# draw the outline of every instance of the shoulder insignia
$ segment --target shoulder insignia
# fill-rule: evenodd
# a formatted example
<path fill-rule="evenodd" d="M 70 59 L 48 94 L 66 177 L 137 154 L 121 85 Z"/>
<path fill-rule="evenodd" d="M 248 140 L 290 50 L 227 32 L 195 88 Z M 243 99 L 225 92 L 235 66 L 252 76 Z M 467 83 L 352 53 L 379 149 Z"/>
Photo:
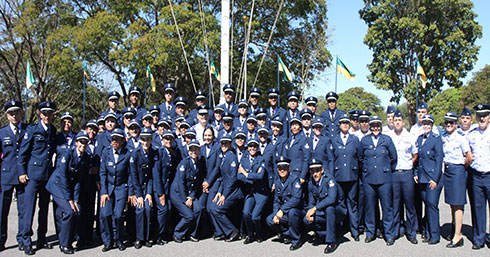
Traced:
<path fill-rule="evenodd" d="M 181 165 L 179 170 L 183 172 L 185 171 L 185 169 L 184 165 Z"/>
<path fill-rule="evenodd" d="M 329 183 L 329 187 L 334 187 L 335 185 L 335 184 L 332 179 L 331 181 L 330 179 Z"/>
<path fill-rule="evenodd" d="M 234 160 L 231 164 L 231 167 L 236 167 L 236 164 Z"/>
<path fill-rule="evenodd" d="M 27 140 L 29 136 L 27 132 L 26 132 L 24 136 L 24 140 L 25 138 Z"/>
<path fill-rule="evenodd" d="M 294 187 L 299 189 L 300 187 L 301 189 L 301 186 L 299 182 L 296 182 L 294 186 Z"/>
<path fill-rule="evenodd" d="M 63 156 L 61 160 L 62 163 L 66 163 L 66 158 Z"/>

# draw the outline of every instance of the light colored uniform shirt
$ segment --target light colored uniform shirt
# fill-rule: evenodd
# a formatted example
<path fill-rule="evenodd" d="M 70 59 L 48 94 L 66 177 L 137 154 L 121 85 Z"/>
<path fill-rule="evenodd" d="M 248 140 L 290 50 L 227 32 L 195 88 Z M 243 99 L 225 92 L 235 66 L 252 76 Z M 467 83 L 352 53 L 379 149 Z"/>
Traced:
<path fill-rule="evenodd" d="M 424 133 L 423 128 L 423 126 L 416 123 L 411 127 L 410 132 L 415 138 L 418 138 L 418 136 Z M 435 126 L 433 126 L 432 132 L 435 134 L 440 135 L 440 133 L 437 127 Z"/>
<path fill-rule="evenodd" d="M 490 173 L 490 128 L 488 128 L 484 131 L 482 131 L 477 127 L 476 129 L 469 133 L 467 137 L 474 158 L 470 166 L 472 168 L 479 172 L 486 173 Z"/>
<path fill-rule="evenodd" d="M 418 153 L 418 149 L 415 144 L 417 138 L 415 137 L 404 128 L 402 132 L 398 135 L 393 131 L 388 134 L 391 137 L 397 151 L 397 161 L 396 170 L 411 170 L 413 167 L 413 159 L 412 155 Z"/>
<path fill-rule="evenodd" d="M 448 132 L 443 133 L 442 138 L 443 142 L 444 162 L 446 164 L 464 164 L 466 157 L 463 155 L 467 152 L 471 150 L 467 139 L 456 131 L 451 134 L 447 133 Z"/>

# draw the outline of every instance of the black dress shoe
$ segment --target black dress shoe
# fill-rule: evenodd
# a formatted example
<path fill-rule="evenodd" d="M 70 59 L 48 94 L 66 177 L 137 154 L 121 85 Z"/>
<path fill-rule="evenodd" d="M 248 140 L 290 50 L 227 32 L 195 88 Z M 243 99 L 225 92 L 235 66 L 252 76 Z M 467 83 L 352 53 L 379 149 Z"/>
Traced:
<path fill-rule="evenodd" d="M 4 250 L 5 250 L 5 245 L 0 245 L 0 252 Z"/>
<path fill-rule="evenodd" d="M 249 244 L 255 241 L 255 239 L 256 238 L 247 236 L 243 242 L 245 244 Z"/>
<path fill-rule="evenodd" d="M 426 237 L 425 237 L 423 238 L 422 239 L 422 243 L 427 243 L 431 241 L 430 238 Z"/>
<path fill-rule="evenodd" d="M 23 243 L 19 243 L 18 246 L 18 250 L 20 251 L 24 251 L 25 248 Z"/>
<path fill-rule="evenodd" d="M 327 243 L 326 247 L 324 251 L 325 254 L 329 254 L 334 252 L 337 248 L 337 244 L 335 243 Z"/>
<path fill-rule="evenodd" d="M 134 245 L 136 249 L 138 249 L 142 248 L 143 244 L 143 242 L 139 240 L 136 240 L 135 244 Z"/>
<path fill-rule="evenodd" d="M 102 247 L 102 252 L 106 252 L 110 250 L 111 250 L 112 246 L 113 245 L 105 245 L 105 243 L 103 249 Z"/>
<path fill-rule="evenodd" d="M 262 237 L 260 236 L 258 236 L 257 235 L 256 240 L 258 243 L 261 243 L 266 240 Z"/>
<path fill-rule="evenodd" d="M 43 248 L 47 249 L 51 249 L 53 248 L 52 245 L 46 242 L 40 242 L 36 243 L 36 250 L 43 249 Z"/>
<path fill-rule="evenodd" d="M 152 243 L 150 241 L 146 241 L 144 245 L 145 247 L 150 248 L 152 247 Z"/>
<path fill-rule="evenodd" d="M 301 247 L 301 243 L 299 242 L 292 244 L 289 249 L 292 251 L 299 249 Z"/>
<path fill-rule="evenodd" d="M 399 236 L 400 237 L 406 236 L 405 235 L 405 231 L 400 231 Z"/>
<path fill-rule="evenodd" d="M 483 248 L 484 247 L 483 243 L 482 245 L 477 244 L 473 244 L 472 249 L 475 250 L 479 250 Z"/>
<path fill-rule="evenodd" d="M 376 237 L 380 239 L 384 238 L 383 237 L 383 233 L 382 232 L 378 230 L 376 233 Z"/>
<path fill-rule="evenodd" d="M 360 240 L 359 235 L 355 236 L 353 236 L 351 237 L 355 240 L 353 241 L 359 242 Z"/>
<path fill-rule="evenodd" d="M 421 239 L 427 239 L 427 237 L 425 233 L 423 232 L 421 232 Z"/>
<path fill-rule="evenodd" d="M 447 248 L 453 248 L 462 247 L 464 244 L 464 239 L 462 238 L 456 243 L 455 244 L 452 240 L 449 244 L 446 245 Z"/>
<path fill-rule="evenodd" d="M 418 244 L 418 242 L 416 238 L 411 238 L 407 236 L 407 240 L 411 243 L 414 244 Z"/>
<path fill-rule="evenodd" d="M 292 242 L 293 241 L 289 238 L 284 238 L 283 241 L 284 244 L 291 244 Z"/>
<path fill-rule="evenodd" d="M 365 239 L 365 243 L 369 243 L 375 240 L 375 238 L 371 237 L 366 237 Z"/>
<path fill-rule="evenodd" d="M 123 243 L 121 242 L 116 245 L 118 245 L 118 249 L 121 251 L 124 251 L 126 249 L 126 245 Z"/>
<path fill-rule="evenodd" d="M 226 238 L 224 235 L 219 235 L 221 236 L 215 235 L 213 235 L 213 239 L 216 241 L 219 241 L 227 239 Z"/>
<path fill-rule="evenodd" d="M 430 245 L 435 245 L 439 243 L 441 241 L 437 240 L 431 240 L 427 243 Z"/>
<path fill-rule="evenodd" d="M 34 248 L 33 250 L 32 246 L 25 246 L 24 249 L 24 253 L 27 255 L 34 255 L 35 253 Z"/>
<path fill-rule="evenodd" d="M 242 232 L 241 231 L 239 238 L 240 239 L 245 239 L 247 236 L 247 234 Z"/>
<path fill-rule="evenodd" d="M 177 243 L 182 243 L 183 242 L 182 238 L 178 238 L 177 236 L 173 235 L 173 241 Z"/>
<path fill-rule="evenodd" d="M 239 232 L 238 230 L 234 230 L 231 234 L 229 238 L 225 239 L 225 242 L 231 242 L 237 240 L 239 236 Z"/>
<path fill-rule="evenodd" d="M 60 246 L 60 249 L 62 253 L 67 254 L 74 254 L 74 252 L 73 248 L 66 247 Z"/>
<path fill-rule="evenodd" d="M 392 246 L 394 244 L 395 240 L 393 239 L 390 239 L 386 240 L 386 245 L 388 246 Z"/>
<path fill-rule="evenodd" d="M 197 237 L 191 236 L 189 237 L 190 241 L 195 242 L 199 242 L 199 239 Z"/>

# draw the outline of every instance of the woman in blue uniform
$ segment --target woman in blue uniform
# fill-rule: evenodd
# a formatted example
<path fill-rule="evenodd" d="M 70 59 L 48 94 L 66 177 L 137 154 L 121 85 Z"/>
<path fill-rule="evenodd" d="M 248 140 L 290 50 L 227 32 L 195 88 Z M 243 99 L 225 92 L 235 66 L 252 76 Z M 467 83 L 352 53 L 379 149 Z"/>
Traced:
<path fill-rule="evenodd" d="M 242 159 L 242 161 L 238 170 L 238 179 L 244 182 L 245 194 L 243 213 L 243 219 L 248 234 L 243 244 L 249 244 L 256 240 L 259 242 L 263 242 L 262 219 L 262 213 L 267 202 L 269 194 L 268 184 L 264 161 L 258 149 L 259 147 L 259 138 L 252 138 L 247 142 L 248 152 Z"/>
<path fill-rule="evenodd" d="M 90 169 L 93 165 L 93 155 L 86 151 L 89 139 L 86 131 L 82 131 L 77 134 L 76 138 L 75 147 L 66 149 L 59 157 L 55 171 L 51 176 L 46 186 L 47 191 L 51 193 L 57 206 L 55 215 L 56 219 L 56 223 L 61 252 L 68 254 L 73 254 L 74 250 L 72 244 L 74 238 L 75 218 L 81 212 L 78 204 L 80 188 L 80 177 L 82 173 L 88 174 Z"/>
<path fill-rule="evenodd" d="M 463 246 L 463 236 L 461 231 L 463 220 L 463 210 L 466 203 L 466 188 L 467 174 L 465 169 L 471 162 L 473 158 L 468 140 L 456 131 L 456 125 L 458 118 L 457 114 L 453 112 L 447 112 L 444 118 L 445 126 L 446 130 L 442 136 L 444 156 L 444 165 L 445 171 L 443 176 L 444 184 L 445 202 L 450 205 L 451 209 L 453 229 L 450 236 L 449 235 L 451 242 L 445 247 L 452 248 Z"/>
<path fill-rule="evenodd" d="M 202 182 L 206 174 L 206 165 L 204 160 L 200 155 L 200 146 L 198 141 L 194 139 L 188 143 L 188 156 L 180 162 L 177 168 L 176 175 L 171 185 L 170 198 L 173 207 L 175 207 L 181 217 L 181 219 L 175 227 L 173 238 L 176 243 L 182 243 L 184 238 L 188 236 L 192 242 L 198 242 L 197 231 L 201 214 L 205 206 L 207 198 L 207 194 L 204 194 L 202 188 Z"/>
<path fill-rule="evenodd" d="M 363 162 L 363 172 L 362 176 L 365 195 L 365 222 L 367 231 L 366 234 L 365 242 L 368 243 L 374 240 L 376 228 L 375 209 L 379 198 L 382 207 L 383 225 L 386 243 L 387 247 L 394 244 L 393 216 L 392 171 L 396 165 L 397 159 L 397 152 L 392 140 L 388 135 L 381 134 L 382 126 L 382 122 L 379 116 L 372 116 L 369 123 L 371 134 L 362 138 L 360 145 L 360 150 L 359 154 L 360 158 Z"/>
<path fill-rule="evenodd" d="M 425 206 L 425 218 L 426 222 L 422 232 L 423 243 L 438 244 L 440 240 L 440 232 L 439 209 L 438 205 L 443 182 L 442 179 L 443 147 L 443 143 L 440 136 L 432 131 L 434 120 L 433 115 L 427 114 L 422 117 L 422 123 L 423 133 L 418 136 L 416 143 L 419 155 L 417 168 L 415 170 L 414 178 L 421 196 L 423 202 Z"/>

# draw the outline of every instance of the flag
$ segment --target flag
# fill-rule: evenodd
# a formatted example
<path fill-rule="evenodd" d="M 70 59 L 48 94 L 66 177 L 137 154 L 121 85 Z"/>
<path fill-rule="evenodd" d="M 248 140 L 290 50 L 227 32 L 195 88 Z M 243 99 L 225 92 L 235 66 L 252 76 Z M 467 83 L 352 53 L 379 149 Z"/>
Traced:
<path fill-rule="evenodd" d="M 354 81 L 355 78 L 355 74 L 350 71 L 340 59 L 340 58 L 337 57 L 336 71 L 340 73 L 347 78 L 352 81 Z"/>
<path fill-rule="evenodd" d="M 210 70 L 211 68 L 211 73 L 213 73 L 218 81 L 222 80 L 221 79 L 220 74 L 216 67 L 215 66 L 213 61 L 211 61 L 211 65 Z"/>
<path fill-rule="evenodd" d="M 422 87 L 425 89 L 426 87 L 427 79 L 424 71 L 418 60 L 417 61 L 417 74 L 421 76 L 420 77 L 422 83 Z"/>
<path fill-rule="evenodd" d="M 151 84 L 151 88 L 152 92 L 155 92 L 156 90 L 156 82 L 151 72 L 149 65 L 147 66 L 146 77 L 149 78 L 149 83 Z"/>
<path fill-rule="evenodd" d="M 289 80 L 288 81 L 292 82 L 293 78 L 292 79 L 292 75 L 291 73 L 287 67 L 282 61 L 280 57 L 278 57 L 278 68 L 280 72 L 284 72 L 285 73 L 285 77 Z"/>
<path fill-rule="evenodd" d="M 84 76 L 85 76 L 88 81 L 89 79 L 87 65 L 86 61 L 83 61 L 83 70 Z"/>
<path fill-rule="evenodd" d="M 34 80 L 33 75 L 31 71 L 30 64 L 29 60 L 27 60 L 27 64 L 26 77 L 26 86 L 28 89 L 32 89 L 31 88 L 34 84 Z"/>

